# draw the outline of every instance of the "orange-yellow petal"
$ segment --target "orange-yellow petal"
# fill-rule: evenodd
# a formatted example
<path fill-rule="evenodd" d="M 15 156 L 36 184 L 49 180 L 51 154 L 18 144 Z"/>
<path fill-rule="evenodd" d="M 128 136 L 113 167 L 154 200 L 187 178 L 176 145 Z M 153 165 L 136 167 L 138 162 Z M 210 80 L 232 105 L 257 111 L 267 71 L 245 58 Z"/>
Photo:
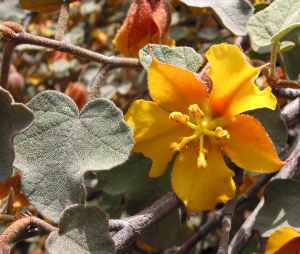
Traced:
<path fill-rule="evenodd" d="M 203 211 L 213 209 L 217 203 L 224 203 L 234 197 L 235 193 L 235 185 L 233 179 L 233 173 L 225 164 L 222 155 L 217 146 L 213 145 L 209 145 L 208 149 L 207 166 L 206 168 L 197 168 L 197 151 L 190 149 L 185 152 L 179 154 L 175 161 L 172 176 L 172 184 L 174 191 L 186 206 L 188 211 L 191 212 Z"/>
<path fill-rule="evenodd" d="M 235 115 L 250 110 L 261 108 L 268 108 L 274 110 L 277 102 L 275 97 L 272 93 L 270 87 L 260 91 L 254 82 L 260 72 L 259 68 L 256 68 L 250 65 L 247 60 L 241 49 L 234 45 L 223 43 L 224 44 L 214 45 L 207 51 L 206 56 L 210 65 L 210 69 L 208 74 L 212 81 L 213 86 L 210 98 L 211 107 L 215 115 Z"/>
<path fill-rule="evenodd" d="M 284 227 L 273 233 L 269 238 L 267 242 L 265 254 L 298 254 L 300 251 L 300 233 L 295 230 L 295 229 L 288 227 Z"/>
<path fill-rule="evenodd" d="M 170 112 L 175 111 L 186 112 L 188 108 L 191 104 L 197 104 L 200 106 L 207 102 L 208 94 L 208 90 L 206 86 L 200 81 L 196 74 L 192 72 L 174 65 L 166 64 L 160 62 L 156 59 L 154 57 L 148 71 L 148 82 L 150 94 L 153 100 L 157 102 L 161 107 Z"/>
<path fill-rule="evenodd" d="M 228 125 L 224 127 L 229 132 L 230 138 L 223 143 L 225 152 L 231 159 L 235 163 L 240 167 L 246 170 L 251 172 L 264 173 L 268 173 L 273 172 L 279 170 L 283 163 L 278 157 L 276 150 L 268 134 L 262 125 L 253 117 L 249 115 L 243 114 L 234 118 Z"/>
<path fill-rule="evenodd" d="M 171 160 L 173 153 L 169 146 L 173 143 L 178 141 L 184 136 L 190 135 L 190 131 L 181 125 L 169 120 L 169 113 L 160 108 L 155 102 L 140 100 L 136 100 L 131 106 L 126 114 L 125 118 L 130 127 L 134 129 L 134 134 L 135 144 L 134 151 L 143 153 L 146 156 L 152 159 L 153 163 L 150 172 L 150 177 L 157 177 L 163 175 L 166 169 L 167 163 Z"/>

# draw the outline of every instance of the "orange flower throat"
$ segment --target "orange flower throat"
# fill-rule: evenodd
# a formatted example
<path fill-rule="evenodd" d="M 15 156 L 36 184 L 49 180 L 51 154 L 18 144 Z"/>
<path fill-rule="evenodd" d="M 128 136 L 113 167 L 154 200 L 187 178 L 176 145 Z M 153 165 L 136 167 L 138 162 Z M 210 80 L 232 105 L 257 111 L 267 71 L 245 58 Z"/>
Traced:
<path fill-rule="evenodd" d="M 219 119 L 213 119 L 205 114 L 204 113 L 197 104 L 191 104 L 188 109 L 188 115 L 180 112 L 174 112 L 170 113 L 169 118 L 175 121 L 188 127 L 193 130 L 193 134 L 187 137 L 183 137 L 179 143 L 175 142 L 171 144 L 171 149 L 178 152 L 182 151 L 186 149 L 188 145 L 192 145 L 196 144 L 199 150 L 198 149 L 197 168 L 205 168 L 207 165 L 207 150 L 204 146 L 204 138 L 205 136 L 216 139 L 229 139 L 230 137 L 228 131 L 222 128 L 222 121 Z"/>

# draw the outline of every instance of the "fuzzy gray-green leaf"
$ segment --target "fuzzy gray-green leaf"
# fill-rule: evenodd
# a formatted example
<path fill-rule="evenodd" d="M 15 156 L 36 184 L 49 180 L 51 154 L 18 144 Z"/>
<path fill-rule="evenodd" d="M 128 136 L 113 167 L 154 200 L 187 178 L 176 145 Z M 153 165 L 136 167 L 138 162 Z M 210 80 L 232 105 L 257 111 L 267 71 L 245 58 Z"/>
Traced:
<path fill-rule="evenodd" d="M 187 69 L 194 72 L 198 72 L 200 68 L 204 62 L 203 57 L 199 54 L 192 48 L 188 47 L 169 47 L 164 45 L 154 44 L 149 44 L 139 51 L 139 58 L 142 65 L 147 70 L 152 60 L 152 56 L 154 56 L 160 61 L 164 63 L 176 65 L 176 66 Z"/>
<path fill-rule="evenodd" d="M 270 47 L 272 43 L 272 38 L 277 35 L 281 34 L 287 30 L 290 30 L 289 27 L 294 27 L 295 24 L 300 23 L 300 0 L 275 0 L 268 7 L 252 16 L 249 20 L 247 27 L 250 36 L 252 48 L 256 51 L 260 53 L 265 53 L 270 51 Z"/>
<path fill-rule="evenodd" d="M 268 237 L 275 231 L 283 227 L 291 227 L 300 230 L 300 219 L 299 215 L 300 203 L 300 182 L 295 180 L 283 180 L 279 179 L 272 182 L 267 188 L 265 192 L 264 203 L 256 218 L 255 228 L 259 230 L 263 237 Z"/>
<path fill-rule="evenodd" d="M 0 87 L 0 119 L 2 119 L 0 126 L 0 181 L 5 181 L 8 177 L 12 175 L 12 166 L 14 158 L 15 157 L 13 140 L 15 135 L 27 128 L 31 123 L 33 119 L 33 115 L 29 108 L 23 104 L 19 103 L 15 103 L 12 97 L 9 92 Z"/>
<path fill-rule="evenodd" d="M 182 2 L 191 7 L 208 8 L 206 7 L 212 8 L 219 17 L 225 26 L 235 34 L 241 36 L 247 35 L 246 25 L 248 20 L 253 13 L 253 8 L 248 0 L 179 0 Z"/>
<path fill-rule="evenodd" d="M 118 165 L 127 160 L 133 146 L 132 133 L 124 121 L 121 111 L 115 107 L 113 103 L 104 99 L 98 99 L 90 102 L 79 112 L 77 107 L 71 99 L 61 93 L 52 91 L 46 91 L 33 98 L 28 105 L 34 112 L 35 120 L 32 127 L 16 138 L 16 157 L 15 166 L 23 171 L 24 175 L 23 182 L 23 187 L 31 202 L 43 215 L 57 221 L 58 216 L 66 206 L 79 202 L 80 186 L 83 174 L 89 170 L 106 170 Z"/>
<path fill-rule="evenodd" d="M 59 231 L 52 232 L 47 239 L 46 246 L 47 253 L 52 254 L 62 253 L 67 254 L 72 254 L 76 253 L 85 254 L 110 254 L 115 253 L 114 244 L 108 229 L 108 219 L 104 212 L 103 212 L 97 207 L 79 205 L 75 205 L 67 208 L 63 213 L 59 225 Z"/>

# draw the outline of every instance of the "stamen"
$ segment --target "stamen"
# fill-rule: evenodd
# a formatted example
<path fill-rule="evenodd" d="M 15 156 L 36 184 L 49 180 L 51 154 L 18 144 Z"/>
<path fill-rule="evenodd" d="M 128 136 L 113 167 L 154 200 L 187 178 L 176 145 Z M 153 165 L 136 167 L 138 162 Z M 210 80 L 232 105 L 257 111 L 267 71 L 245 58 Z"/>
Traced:
<path fill-rule="evenodd" d="M 169 119 L 172 120 L 173 120 L 177 122 L 182 124 L 186 124 L 189 120 L 189 116 L 184 114 L 180 112 L 172 112 L 171 114 L 170 112 Z"/>
<path fill-rule="evenodd" d="M 189 113 L 190 116 L 196 119 L 200 119 L 204 117 L 204 113 L 203 112 L 197 104 L 193 104 L 191 105 L 190 105 L 188 109 Z"/>
<path fill-rule="evenodd" d="M 224 138 L 229 139 L 230 137 L 230 135 L 228 131 L 223 129 L 222 127 L 217 127 L 215 130 L 215 134 L 217 138 Z"/>
<path fill-rule="evenodd" d="M 186 145 L 187 145 L 195 139 L 197 138 L 197 135 L 194 134 L 194 135 L 187 137 L 181 138 L 183 139 L 179 142 L 181 143 L 175 143 L 177 142 L 172 143 L 170 147 L 173 151 L 181 151 L 185 149 Z"/>
<path fill-rule="evenodd" d="M 207 151 L 204 147 L 204 136 L 202 135 L 199 140 L 199 152 L 197 160 L 197 167 L 200 168 L 206 168 L 207 166 L 207 161 L 206 159 Z"/>

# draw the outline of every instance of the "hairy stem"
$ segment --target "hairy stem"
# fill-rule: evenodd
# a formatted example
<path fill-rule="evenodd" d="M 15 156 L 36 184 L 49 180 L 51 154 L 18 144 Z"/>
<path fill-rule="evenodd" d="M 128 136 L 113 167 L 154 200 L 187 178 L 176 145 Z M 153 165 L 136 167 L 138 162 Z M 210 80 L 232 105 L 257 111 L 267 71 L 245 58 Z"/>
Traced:
<path fill-rule="evenodd" d="M 91 100 L 102 97 L 101 96 L 101 87 L 102 87 L 106 77 L 109 70 L 109 65 L 104 65 L 99 68 L 99 70 L 93 80 L 89 87 L 88 92 L 88 99 Z"/>
<path fill-rule="evenodd" d="M 13 41 L 5 41 L 4 44 L 4 49 L 1 67 L 1 71 L 0 86 L 1 86 L 6 89 L 8 88 L 8 81 L 10 70 L 10 68 L 13 52 L 16 45 Z"/>
<path fill-rule="evenodd" d="M 276 78 L 276 65 L 278 52 L 280 47 L 280 43 L 279 42 L 275 42 L 272 44 L 270 60 L 271 66 L 270 76 L 274 78 Z"/>
<path fill-rule="evenodd" d="M 69 1 L 67 0 L 65 0 L 63 4 L 61 6 L 60 12 L 56 29 L 55 38 L 55 39 L 60 41 L 64 39 L 64 35 L 67 29 L 68 22 L 69 16 Z"/>

